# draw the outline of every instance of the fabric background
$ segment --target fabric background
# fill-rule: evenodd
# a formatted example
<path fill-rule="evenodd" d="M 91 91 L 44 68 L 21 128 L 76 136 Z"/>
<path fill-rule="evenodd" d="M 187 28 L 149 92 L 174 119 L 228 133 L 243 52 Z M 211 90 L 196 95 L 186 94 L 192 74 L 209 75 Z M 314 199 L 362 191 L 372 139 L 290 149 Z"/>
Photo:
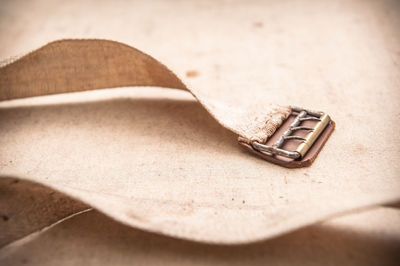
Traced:
<path fill-rule="evenodd" d="M 326 111 L 337 123 L 337 129 L 311 168 L 291 170 L 272 165 L 238 148 L 235 136 L 216 123 L 189 95 L 157 89 L 121 89 L 23 100 L 1 103 L 0 118 L 0 163 L 2 177 L 16 177 L 39 182 L 85 202 L 118 221 L 139 228 L 187 239 L 217 243 L 245 243 L 270 238 L 346 212 L 399 200 L 399 137 L 398 112 L 399 86 L 399 7 L 397 1 L 273 1 L 183 2 L 174 1 L 134 2 L 30 2 L 8 1 L 1 4 L 1 35 L 0 56 L 4 58 L 25 53 L 53 40 L 63 38 L 105 38 L 121 41 L 145 51 L 167 65 L 187 83 L 205 94 L 210 93 L 219 101 L 240 107 L 254 103 L 262 108 L 262 102 L 299 105 Z M 396 233 L 378 234 L 382 238 L 398 247 Z M 101 214 L 84 214 L 81 223 L 91 224 Z M 378 256 L 392 259 L 394 253 L 390 252 Z M 379 218 L 376 223 L 391 228 L 383 224 L 386 218 Z M 348 227 L 360 225 L 366 219 L 361 219 Z M 316 246 L 327 247 L 322 240 Z"/>
<path fill-rule="evenodd" d="M 76 216 L 16 241 L 0 250 L 0 264 L 5 265 L 110 265 L 131 265 L 132 263 L 142 265 L 338 265 L 397 265 L 399 260 L 399 233 L 400 212 L 397 206 L 384 206 L 334 219 L 296 231 L 277 238 L 251 244 L 230 246 L 202 244 L 165 237 L 156 234 L 148 233 L 125 226 L 93 210 Z M 73 206 L 66 196 L 58 195 L 45 187 L 24 181 L 1 179 L 0 188 L 4 197 L 0 201 L 13 206 L 14 212 L 24 213 L 40 222 L 40 217 L 35 216 L 35 212 L 42 217 L 54 217 L 61 214 L 65 202 L 69 201 L 69 206 Z M 27 208 L 30 202 L 42 203 Z M 57 197 L 58 201 L 50 200 Z M 28 208 L 33 213 L 27 213 Z M 21 199 L 23 193 L 25 200 Z M 12 184 L 6 184 L 6 180 Z"/>

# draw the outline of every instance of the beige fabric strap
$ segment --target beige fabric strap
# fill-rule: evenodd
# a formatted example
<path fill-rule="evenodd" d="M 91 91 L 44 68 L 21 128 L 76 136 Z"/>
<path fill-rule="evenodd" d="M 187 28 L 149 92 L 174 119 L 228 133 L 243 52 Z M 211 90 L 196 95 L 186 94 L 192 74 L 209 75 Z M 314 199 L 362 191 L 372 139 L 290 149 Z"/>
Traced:
<path fill-rule="evenodd" d="M 251 107 L 240 110 L 214 100 L 211 95 L 203 94 L 199 91 L 187 88 L 179 78 L 166 67 L 153 58 L 136 49 L 118 42 L 103 40 L 63 40 L 53 42 L 23 57 L 0 68 L 0 101 L 36 96 L 116 87 L 133 86 L 153 86 L 179 89 L 189 91 L 217 121 L 243 138 L 249 141 L 256 140 L 263 143 L 272 135 L 290 113 L 290 108 L 276 105 L 266 105 L 261 114 L 257 114 L 256 110 L 260 110 L 259 106 Z"/>

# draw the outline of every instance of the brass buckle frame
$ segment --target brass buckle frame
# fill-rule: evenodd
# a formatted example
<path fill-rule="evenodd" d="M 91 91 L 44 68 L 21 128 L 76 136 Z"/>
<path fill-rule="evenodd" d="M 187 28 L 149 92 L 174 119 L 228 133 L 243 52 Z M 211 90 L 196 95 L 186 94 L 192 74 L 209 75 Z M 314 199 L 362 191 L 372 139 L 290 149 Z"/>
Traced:
<path fill-rule="evenodd" d="M 265 155 L 272 156 L 278 155 L 281 156 L 296 160 L 301 160 L 306 154 L 321 134 L 325 129 L 331 122 L 330 116 L 322 112 L 316 111 L 307 110 L 302 108 L 291 106 L 292 114 L 297 115 L 289 127 L 276 141 L 273 145 L 268 145 L 262 144 L 256 141 L 251 143 L 252 147 L 256 150 L 260 152 Z M 291 151 L 281 148 L 286 140 L 297 140 L 301 141 L 295 151 Z M 292 135 L 295 131 L 305 130 L 310 132 L 304 137 Z M 310 121 L 308 120 L 319 121 L 312 127 L 304 126 L 300 125 L 305 121 Z"/>

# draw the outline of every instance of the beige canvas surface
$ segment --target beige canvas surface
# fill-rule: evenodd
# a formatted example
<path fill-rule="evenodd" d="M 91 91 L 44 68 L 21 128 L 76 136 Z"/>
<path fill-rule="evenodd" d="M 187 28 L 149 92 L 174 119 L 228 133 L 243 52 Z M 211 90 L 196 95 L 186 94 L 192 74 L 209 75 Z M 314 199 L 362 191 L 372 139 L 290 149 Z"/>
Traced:
<path fill-rule="evenodd" d="M 93 210 L 62 220 L 42 230 L 20 238 L 0 250 L 0 265 L 9 265 L 129 265 L 133 263 L 137 265 L 365 265 L 397 265 L 400 258 L 399 248 L 400 234 L 399 230 L 400 212 L 396 205 L 371 209 L 320 223 L 277 238 L 251 244 L 230 246 L 201 244 L 162 236 L 141 231 L 114 221 L 110 218 Z M 23 224 L 24 219 L 14 219 L 14 223 L 8 223 L 9 231 L 16 233 L 15 226 L 19 226 L 19 232 L 30 230 L 33 224 L 43 226 L 44 218 L 56 217 L 61 218 L 66 214 L 65 206 L 75 206 L 75 212 L 82 206 L 77 202 L 73 202 L 66 196 L 39 185 L 13 179 L 0 179 L 1 203 L 6 203 L 14 213 L 22 213 L 30 219 L 30 224 Z M 15 214 L 9 216 L 15 218 Z"/>
<path fill-rule="evenodd" d="M 76 198 L 127 225 L 180 238 L 213 243 L 246 243 L 270 238 L 337 215 L 374 205 L 398 201 L 400 189 L 398 135 L 399 63 L 399 8 L 397 2 L 352 1 L 240 2 L 126 2 L 116 3 L 66 2 L 53 3 L 29 2 L 21 10 L 19 1 L 2 3 L 0 31 L 7 39 L 1 41 L 0 54 L 3 58 L 24 53 L 58 38 L 104 38 L 117 40 L 136 47 L 152 55 L 168 66 L 188 84 L 204 95 L 212 94 L 216 101 L 243 108 L 252 104 L 262 109 L 264 103 L 293 104 L 327 111 L 337 123 L 337 129 L 311 168 L 290 170 L 265 162 L 240 149 L 236 142 L 237 136 L 220 126 L 191 96 L 180 92 L 154 88 L 114 89 L 0 103 L 0 163 L 2 177 L 17 177 L 41 183 Z"/>
<path fill-rule="evenodd" d="M 139 265 L 398 265 L 399 258 L 398 243 L 392 239 L 399 236 L 399 227 L 394 225 L 399 223 L 399 211 L 388 208 L 381 208 L 371 213 L 367 212 L 357 216 L 349 216 L 338 219 L 316 226 L 308 227 L 297 232 L 275 239 L 250 245 L 228 246 L 220 246 L 206 245 L 176 240 L 148 233 L 124 226 L 111 220 L 103 215 L 93 211 L 75 217 L 31 239 L 0 251 L 0 263 L 7 265 L 128 265 L 134 264 Z M 382 220 L 387 221 L 383 225 Z"/>

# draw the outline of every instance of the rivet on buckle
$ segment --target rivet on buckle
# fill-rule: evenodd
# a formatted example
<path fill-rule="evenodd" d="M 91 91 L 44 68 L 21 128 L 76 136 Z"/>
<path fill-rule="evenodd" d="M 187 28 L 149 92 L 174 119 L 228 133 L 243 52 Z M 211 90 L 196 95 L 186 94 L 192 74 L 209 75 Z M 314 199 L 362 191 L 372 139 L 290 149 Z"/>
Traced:
<path fill-rule="evenodd" d="M 279 165 L 291 168 L 303 167 L 311 165 L 334 129 L 335 124 L 328 115 L 322 112 L 308 110 L 301 108 L 291 106 L 292 113 L 276 132 L 264 144 L 257 142 L 252 142 L 251 145 L 245 142 L 239 141 L 239 143 L 265 159 Z"/>

